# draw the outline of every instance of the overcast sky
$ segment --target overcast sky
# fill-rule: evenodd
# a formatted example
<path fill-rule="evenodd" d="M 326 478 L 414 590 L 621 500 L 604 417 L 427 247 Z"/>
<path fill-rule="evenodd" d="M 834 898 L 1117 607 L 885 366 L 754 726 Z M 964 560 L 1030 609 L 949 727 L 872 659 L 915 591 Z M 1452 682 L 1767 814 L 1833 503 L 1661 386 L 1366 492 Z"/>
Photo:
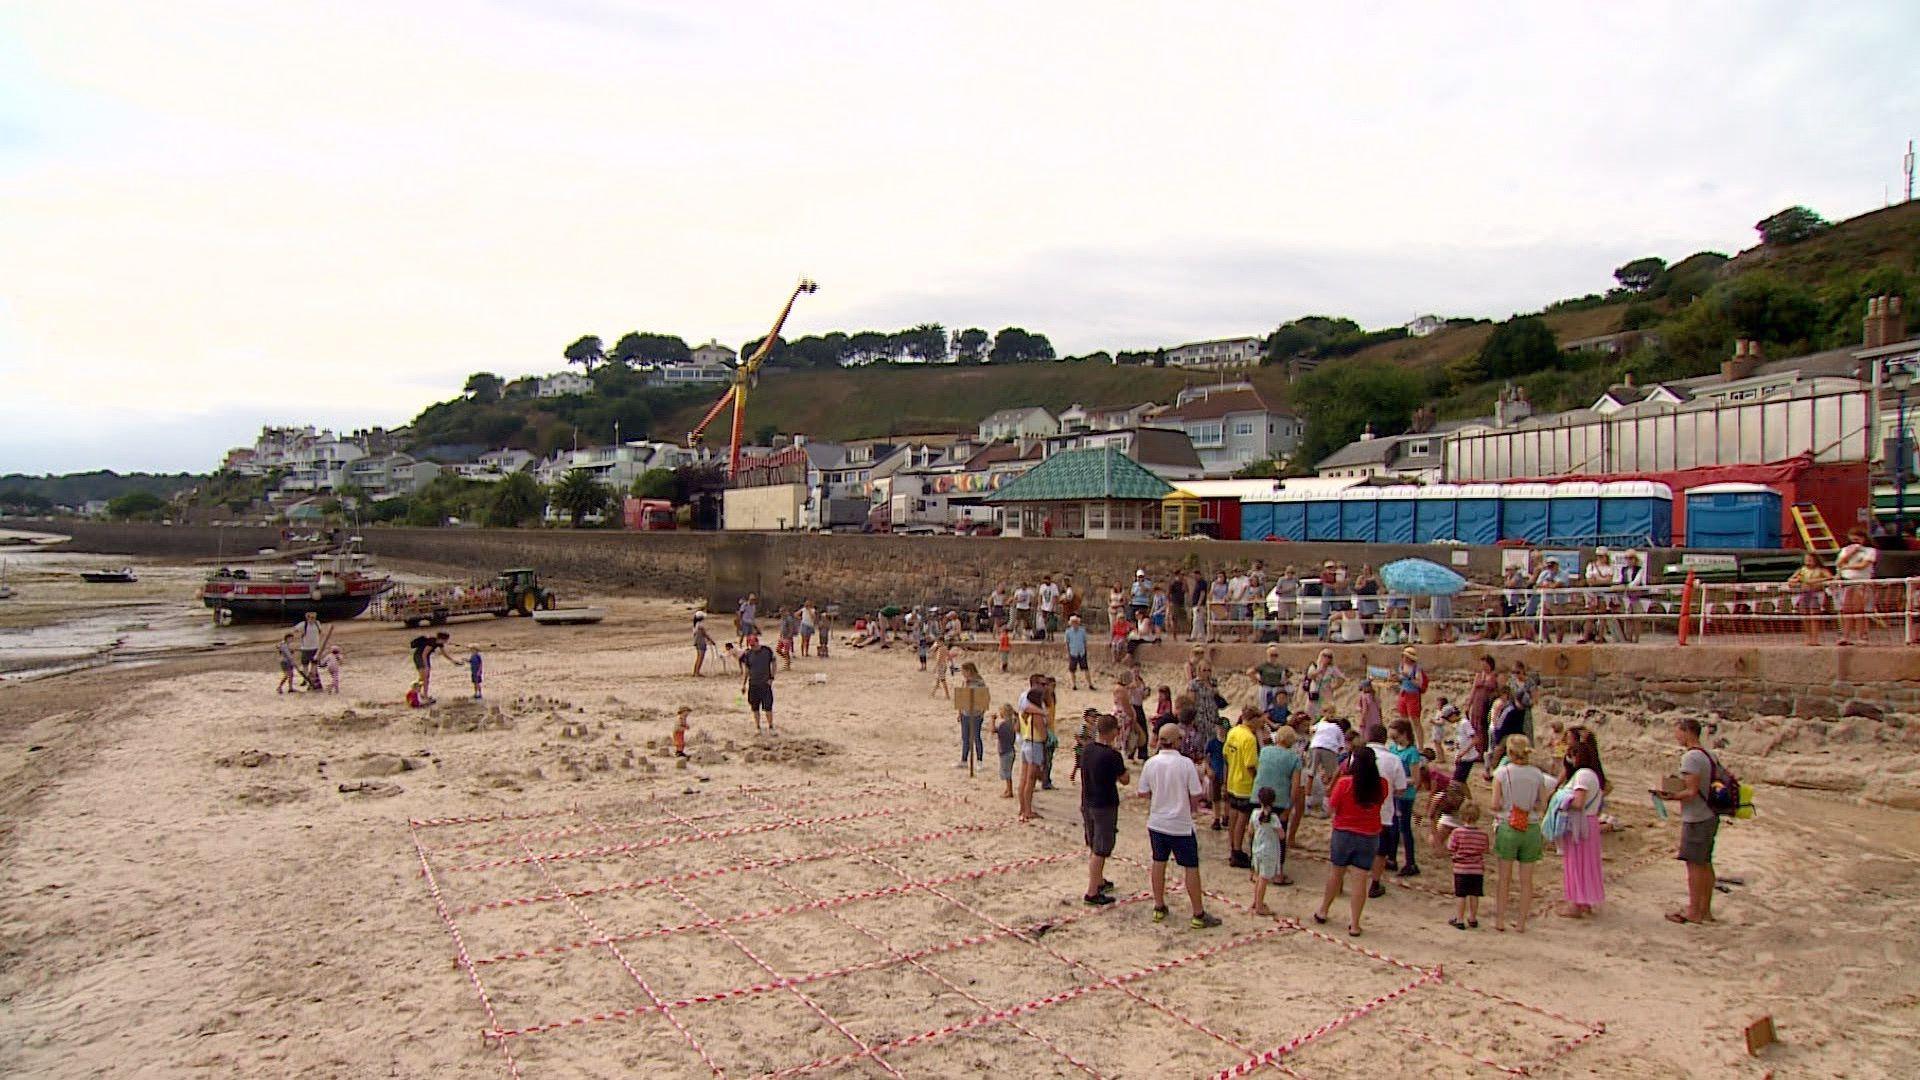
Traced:
<path fill-rule="evenodd" d="M 823 284 L 796 309 L 788 334 L 939 323 L 1041 330 L 1065 353 L 1263 332 L 1301 313 L 1344 313 L 1377 327 L 1429 312 L 1497 317 L 1602 287 L 1626 258 L 1749 247 L 1754 220 L 1798 202 L 1838 219 L 1878 207 L 1920 122 L 1920 82 L 1911 66 L 1920 10 L 1913 2 L 1613 4 L 651 3 L 616 0 L 474 0 L 406 3 L 29 0 L 0 6 L 0 470 L 205 469 L 264 423 L 399 424 L 480 369 L 509 376 L 553 370 L 576 335 L 648 329 L 734 344 L 764 330 L 798 274 Z"/>

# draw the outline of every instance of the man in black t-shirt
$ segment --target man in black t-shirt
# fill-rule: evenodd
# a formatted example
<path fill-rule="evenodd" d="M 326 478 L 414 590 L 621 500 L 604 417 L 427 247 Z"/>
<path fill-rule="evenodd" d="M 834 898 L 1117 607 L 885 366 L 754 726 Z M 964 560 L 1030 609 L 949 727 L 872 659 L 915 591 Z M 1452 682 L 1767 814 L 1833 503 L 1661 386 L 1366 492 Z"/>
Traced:
<path fill-rule="evenodd" d="M 739 664 L 742 675 L 742 687 L 756 724 L 756 731 L 760 730 L 761 716 L 764 711 L 767 730 L 771 733 L 774 729 L 774 712 L 773 683 L 775 676 L 776 656 L 773 650 L 764 644 L 756 644 L 740 655 Z"/>
<path fill-rule="evenodd" d="M 1088 888 L 1082 902 L 1090 906 L 1108 905 L 1115 902 L 1110 892 L 1114 884 L 1104 878 L 1104 863 L 1115 847 L 1119 801 L 1117 785 L 1130 782 L 1124 756 L 1115 748 L 1121 729 L 1119 721 L 1113 715 L 1102 715 L 1096 723 L 1096 741 L 1083 748 L 1080 763 L 1081 803 L 1085 841 L 1090 851 Z"/>

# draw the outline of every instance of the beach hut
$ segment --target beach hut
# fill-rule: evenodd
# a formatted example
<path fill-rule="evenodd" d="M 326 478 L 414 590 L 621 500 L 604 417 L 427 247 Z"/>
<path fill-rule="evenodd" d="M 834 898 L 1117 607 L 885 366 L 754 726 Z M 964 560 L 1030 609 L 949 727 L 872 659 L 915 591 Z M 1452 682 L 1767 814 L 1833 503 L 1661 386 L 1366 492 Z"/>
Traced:
<path fill-rule="evenodd" d="M 1782 532 L 1781 527 L 1782 495 L 1760 484 L 1729 482 L 1691 488 L 1686 493 L 1686 545 L 1690 547 L 1746 549 L 1776 549 L 1781 547 Z"/>
<path fill-rule="evenodd" d="M 1188 536 L 1192 531 L 1194 523 L 1201 518 L 1202 502 L 1196 495 L 1183 489 L 1176 488 L 1161 499 L 1161 535 L 1176 537 Z"/>
<path fill-rule="evenodd" d="M 1396 485 L 1376 489 L 1379 498 L 1377 536 L 1379 543 L 1410 544 L 1415 542 L 1415 503 L 1422 489 L 1411 485 Z"/>
<path fill-rule="evenodd" d="M 1605 543 L 1617 546 L 1670 546 L 1672 538 L 1673 495 L 1669 485 L 1648 481 L 1616 481 L 1601 484 L 1599 531 Z"/>
<path fill-rule="evenodd" d="M 1282 494 L 1273 505 L 1272 535 L 1283 540 L 1298 542 L 1307 540 L 1307 506 L 1309 496 L 1304 493 L 1287 492 Z M 1245 527 L 1243 510 L 1243 532 Z"/>
<path fill-rule="evenodd" d="M 1240 507 L 1238 538 L 1249 541 L 1263 541 L 1275 536 L 1275 512 L 1277 504 L 1271 500 L 1242 500 Z"/>
<path fill-rule="evenodd" d="M 1415 542 L 1422 543 L 1458 539 L 1457 517 L 1459 496 L 1459 485 L 1437 484 L 1422 488 L 1414 502 L 1415 520 Z"/>
<path fill-rule="evenodd" d="M 1377 489 L 1361 487 L 1347 490 L 1340 494 L 1341 531 L 1340 537 L 1343 541 L 1374 543 L 1377 536 Z"/>
<path fill-rule="evenodd" d="M 1501 486 L 1496 484 L 1471 484 L 1459 486 L 1456 507 L 1456 539 L 1468 544 L 1489 545 L 1496 544 L 1501 537 Z"/>
<path fill-rule="evenodd" d="M 1503 485 L 1501 504 L 1501 540 L 1522 540 L 1537 544 L 1545 543 L 1549 536 L 1548 504 L 1552 485 L 1537 483 Z"/>

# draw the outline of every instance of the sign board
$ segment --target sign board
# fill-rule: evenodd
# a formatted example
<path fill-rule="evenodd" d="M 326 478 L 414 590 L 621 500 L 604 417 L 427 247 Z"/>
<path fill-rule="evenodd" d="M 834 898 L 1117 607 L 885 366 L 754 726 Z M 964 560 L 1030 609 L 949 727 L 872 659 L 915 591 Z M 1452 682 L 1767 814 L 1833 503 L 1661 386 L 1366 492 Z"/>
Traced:
<path fill-rule="evenodd" d="M 1738 556 L 1729 554 L 1688 553 L 1681 556 L 1679 566 L 1681 571 L 1704 571 L 1730 573 L 1738 570 Z"/>

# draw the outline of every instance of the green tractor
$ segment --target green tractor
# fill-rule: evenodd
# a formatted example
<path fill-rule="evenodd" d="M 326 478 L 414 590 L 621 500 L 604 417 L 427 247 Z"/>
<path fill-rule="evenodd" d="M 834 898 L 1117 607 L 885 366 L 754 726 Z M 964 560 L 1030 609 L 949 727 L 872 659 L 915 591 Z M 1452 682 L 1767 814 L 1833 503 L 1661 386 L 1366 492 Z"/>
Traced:
<path fill-rule="evenodd" d="M 506 610 L 497 613 L 501 615 L 519 614 L 525 616 L 531 616 L 535 610 L 552 610 L 556 605 L 556 597 L 553 590 L 541 586 L 537 570 L 530 568 L 516 568 L 503 571 L 496 577 L 495 586 L 506 598 Z"/>

